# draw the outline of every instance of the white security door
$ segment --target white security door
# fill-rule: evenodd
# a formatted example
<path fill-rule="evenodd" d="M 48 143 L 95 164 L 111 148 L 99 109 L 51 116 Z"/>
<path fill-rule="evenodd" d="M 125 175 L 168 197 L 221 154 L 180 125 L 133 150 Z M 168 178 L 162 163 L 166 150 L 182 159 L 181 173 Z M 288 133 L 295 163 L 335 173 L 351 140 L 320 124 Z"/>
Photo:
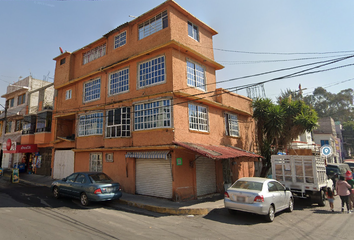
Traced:
<path fill-rule="evenodd" d="M 169 199 L 172 198 L 172 178 L 171 174 L 170 161 L 165 159 L 136 159 L 136 193 L 139 194 L 158 197 L 167 198 Z"/>
<path fill-rule="evenodd" d="M 199 157 L 196 161 L 196 178 L 197 192 L 197 196 L 202 196 L 208 194 L 217 192 L 216 191 L 216 181 L 215 164 L 215 160 L 209 158 L 203 157 Z"/>
<path fill-rule="evenodd" d="M 68 176 L 74 172 L 74 152 L 71 150 L 58 150 L 56 151 L 55 152 L 54 160 L 53 173 L 53 178 L 56 179 L 61 179 Z"/>

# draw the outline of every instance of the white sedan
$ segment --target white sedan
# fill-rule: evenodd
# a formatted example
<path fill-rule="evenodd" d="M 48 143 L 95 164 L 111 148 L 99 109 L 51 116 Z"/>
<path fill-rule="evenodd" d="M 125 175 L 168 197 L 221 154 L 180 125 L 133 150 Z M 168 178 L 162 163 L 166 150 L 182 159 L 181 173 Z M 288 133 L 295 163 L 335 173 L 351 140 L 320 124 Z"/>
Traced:
<path fill-rule="evenodd" d="M 284 187 L 281 183 L 273 179 L 253 177 L 245 177 L 238 180 L 229 188 L 226 191 L 224 197 L 224 206 L 231 212 L 235 210 L 240 211 L 253 213 L 265 216 L 266 220 L 270 222 L 274 221 L 275 213 L 286 209 L 290 212 L 293 212 L 294 200 L 291 192 Z"/>

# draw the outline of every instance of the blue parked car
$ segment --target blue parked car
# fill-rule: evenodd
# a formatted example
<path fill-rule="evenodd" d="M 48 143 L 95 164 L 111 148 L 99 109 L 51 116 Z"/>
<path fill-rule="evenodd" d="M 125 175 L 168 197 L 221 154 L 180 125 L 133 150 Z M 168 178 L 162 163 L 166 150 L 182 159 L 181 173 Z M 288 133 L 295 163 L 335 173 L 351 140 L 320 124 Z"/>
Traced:
<path fill-rule="evenodd" d="M 80 201 L 83 206 L 87 206 L 90 201 L 107 201 L 115 199 L 119 199 L 122 195 L 120 184 L 114 181 L 104 173 L 100 172 L 78 172 L 60 180 L 54 181 L 51 186 L 52 192 L 55 198 L 59 198 L 61 196 L 65 196 L 80 199 Z"/>

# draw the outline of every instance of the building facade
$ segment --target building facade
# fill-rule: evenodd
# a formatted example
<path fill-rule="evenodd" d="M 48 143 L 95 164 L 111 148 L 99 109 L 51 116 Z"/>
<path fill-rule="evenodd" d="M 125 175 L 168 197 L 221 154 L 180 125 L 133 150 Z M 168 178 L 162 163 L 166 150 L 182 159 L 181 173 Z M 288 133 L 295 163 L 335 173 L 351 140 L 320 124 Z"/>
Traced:
<path fill-rule="evenodd" d="M 38 143 L 40 142 L 34 140 L 34 136 L 37 132 L 41 132 L 40 128 L 41 124 L 40 115 L 38 111 L 43 109 L 43 102 L 47 108 L 53 107 L 53 100 L 54 88 L 53 83 L 33 78 L 30 76 L 8 86 L 6 94 L 2 95 L 6 100 L 5 110 L 0 117 L 2 119 L 1 124 L 2 162 L 0 167 L 5 168 L 20 167 L 20 171 L 36 172 L 36 166 L 31 166 L 37 159 L 41 160 L 41 155 L 39 152 Z M 39 174 L 50 175 L 50 169 L 51 157 L 47 160 L 47 164 L 49 167 L 49 172 L 38 171 Z M 30 134 L 34 135 L 33 136 L 30 141 L 23 140 Z M 37 138 L 41 138 L 42 133 L 38 133 Z M 51 139 L 44 140 L 49 143 Z M 41 168 L 41 165 L 37 165 L 38 169 Z M 31 117 L 28 116 L 30 112 Z M 45 95 L 45 101 L 43 98 Z M 43 94 L 38 93 L 43 92 Z"/>
<path fill-rule="evenodd" d="M 56 91 L 53 115 L 54 123 L 54 151 L 52 165 L 54 178 L 61 178 L 70 173 L 80 171 L 103 171 L 115 180 L 120 182 L 125 192 L 179 200 L 192 199 L 209 194 L 223 192 L 224 187 L 240 177 L 255 175 L 254 162 L 259 160 L 260 156 L 253 153 L 255 142 L 255 125 L 252 116 L 251 99 L 216 87 L 215 71 L 224 68 L 214 58 L 212 37 L 218 32 L 196 18 L 174 1 L 168 0 L 130 22 L 124 24 L 106 34 L 101 38 L 73 52 L 65 52 L 55 58 L 56 64 L 54 83 Z"/>

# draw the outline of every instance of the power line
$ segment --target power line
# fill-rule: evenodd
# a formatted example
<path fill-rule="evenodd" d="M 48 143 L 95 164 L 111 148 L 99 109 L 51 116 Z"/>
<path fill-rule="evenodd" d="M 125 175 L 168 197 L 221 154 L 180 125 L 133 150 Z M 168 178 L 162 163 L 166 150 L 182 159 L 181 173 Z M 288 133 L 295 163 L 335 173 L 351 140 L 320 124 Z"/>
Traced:
<path fill-rule="evenodd" d="M 218 60 L 217 62 L 223 63 L 225 65 L 235 65 L 248 64 L 267 63 L 283 62 L 298 61 L 310 60 L 319 59 L 331 58 L 338 57 L 342 57 L 349 56 L 352 54 L 347 54 L 345 55 L 339 55 L 331 56 L 319 57 L 301 58 L 291 59 L 287 59 L 269 60 L 263 60 L 245 61 L 228 61 Z"/>

